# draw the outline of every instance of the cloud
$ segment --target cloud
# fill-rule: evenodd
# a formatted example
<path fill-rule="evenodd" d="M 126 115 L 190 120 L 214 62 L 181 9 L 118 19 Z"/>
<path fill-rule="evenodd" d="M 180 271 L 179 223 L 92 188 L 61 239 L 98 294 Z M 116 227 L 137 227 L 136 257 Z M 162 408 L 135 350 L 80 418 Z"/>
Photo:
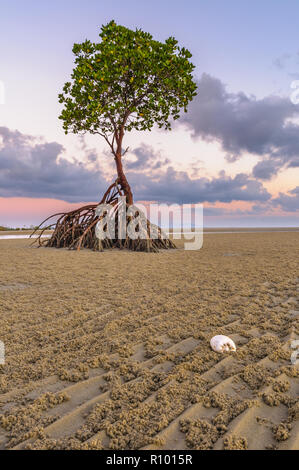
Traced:
<path fill-rule="evenodd" d="M 256 164 L 253 169 L 253 176 L 260 179 L 267 180 L 271 179 L 277 172 L 279 168 L 279 162 L 274 160 L 268 159 L 266 159 Z"/>
<path fill-rule="evenodd" d="M 98 200 L 107 187 L 107 183 L 98 167 L 87 168 L 80 162 L 75 160 L 69 161 L 62 156 L 64 150 L 62 146 L 55 142 L 50 143 L 40 142 L 34 137 L 24 135 L 17 131 L 11 131 L 4 127 L 0 127 L 0 197 L 31 197 L 63 199 L 70 202 Z"/>
<path fill-rule="evenodd" d="M 241 173 L 232 178 L 221 171 L 218 177 L 210 179 L 206 178 L 201 178 L 191 179 L 187 172 L 177 171 L 170 165 L 166 170 L 155 175 L 145 174 L 140 179 L 140 174 L 132 171 L 128 171 L 128 178 L 134 189 L 136 196 L 139 200 L 146 200 L 180 204 L 185 203 L 216 202 L 249 201 L 265 201 L 270 200 L 271 196 L 261 183 Z"/>
<path fill-rule="evenodd" d="M 299 211 L 299 186 L 298 186 L 292 190 L 287 194 L 280 193 L 278 198 L 273 199 L 273 204 L 276 205 L 280 206 L 281 209 L 287 212 L 294 212 Z"/>
<path fill-rule="evenodd" d="M 232 162 L 240 158 L 244 152 L 259 156 L 263 160 L 268 160 L 264 165 L 257 164 L 253 171 L 254 176 L 263 179 L 268 179 L 275 175 L 280 169 L 292 166 L 298 161 L 299 151 L 299 126 L 290 120 L 299 116 L 299 106 L 293 104 L 289 98 L 270 96 L 260 99 L 253 96 L 248 96 L 243 93 L 229 93 L 223 83 L 218 79 L 204 73 L 198 85 L 199 92 L 191 104 L 188 112 L 181 117 L 180 124 L 184 124 L 191 130 L 193 138 L 201 138 L 207 141 L 216 141 L 220 142 L 228 160 Z"/>
<path fill-rule="evenodd" d="M 147 145 L 142 144 L 142 145 L 135 149 L 132 152 L 136 159 L 132 161 L 130 160 L 126 161 L 126 168 L 129 170 L 142 170 L 147 169 L 157 170 L 170 163 L 170 159 L 162 159 L 160 155 L 155 152 L 152 148 Z"/>
<path fill-rule="evenodd" d="M 42 142 L 31 136 L 26 136 L 17 131 L 11 131 L 6 128 L 0 128 L 0 197 L 28 197 L 61 199 L 69 202 L 90 201 L 98 201 L 111 182 L 106 181 L 101 170 L 94 157 L 90 158 L 90 152 L 86 152 L 86 163 L 66 160 L 63 156 L 64 149 L 59 143 L 55 142 L 50 143 Z M 149 146 L 142 145 L 133 151 L 137 160 L 125 162 L 127 176 L 135 196 L 135 200 L 153 201 L 169 203 L 184 203 L 250 201 L 256 202 L 269 200 L 271 196 L 259 181 L 241 173 L 233 177 L 227 176 L 223 171 L 215 178 L 191 178 L 187 172 L 175 170 L 172 166 Z"/>
<path fill-rule="evenodd" d="M 299 166 L 299 157 L 296 157 L 298 158 L 294 158 L 293 161 L 292 159 L 288 166 L 290 168 L 298 168 Z"/>

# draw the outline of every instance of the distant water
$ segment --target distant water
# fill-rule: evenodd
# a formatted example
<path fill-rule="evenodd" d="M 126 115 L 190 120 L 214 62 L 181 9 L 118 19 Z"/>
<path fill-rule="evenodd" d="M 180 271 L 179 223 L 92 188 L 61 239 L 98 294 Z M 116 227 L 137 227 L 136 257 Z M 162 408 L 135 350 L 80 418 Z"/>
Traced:
<path fill-rule="evenodd" d="M 27 234 L 25 235 L 0 235 L 0 240 L 3 239 L 29 239 L 30 237 L 31 236 Z M 42 238 L 48 238 L 51 236 L 49 235 L 42 235 Z M 35 235 L 31 237 L 33 239 L 38 237 L 38 235 Z"/>
<path fill-rule="evenodd" d="M 205 231 L 204 230 L 203 235 L 216 234 L 236 234 L 261 233 L 299 233 L 299 230 L 247 230 L 249 231 L 242 230 L 244 231 Z M 29 239 L 31 235 L 25 234 L 21 235 L 0 235 L 0 240 L 19 239 Z M 201 230 L 196 232 L 182 232 L 182 235 L 188 235 L 201 234 Z M 47 234 L 49 235 L 42 235 L 42 238 L 48 238 L 52 235 Z M 176 234 L 180 234 L 180 232 L 176 231 L 170 233 Z M 37 238 L 38 235 L 34 235 L 34 236 L 30 238 Z M 166 232 L 164 233 L 169 234 L 170 232 Z"/>
<path fill-rule="evenodd" d="M 241 231 L 203 231 L 203 235 L 210 234 L 229 234 L 254 233 L 299 233 L 299 230 L 249 230 L 247 231 L 245 230 Z M 197 233 L 198 234 L 202 233 L 201 231 L 197 231 L 195 232 L 182 232 L 182 234 L 184 234 L 188 235 Z M 166 234 L 172 233 L 173 234 L 177 234 L 181 232 L 166 232 Z"/>

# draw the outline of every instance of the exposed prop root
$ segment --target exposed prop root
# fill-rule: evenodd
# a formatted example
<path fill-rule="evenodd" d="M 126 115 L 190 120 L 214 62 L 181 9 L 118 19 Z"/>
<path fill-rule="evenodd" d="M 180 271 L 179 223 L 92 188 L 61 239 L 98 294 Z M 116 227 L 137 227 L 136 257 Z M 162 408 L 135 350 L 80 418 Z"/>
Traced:
<path fill-rule="evenodd" d="M 161 249 L 173 249 L 177 247 L 174 244 L 159 227 L 153 225 L 146 219 L 145 224 L 146 228 L 143 232 L 142 238 L 133 239 L 128 236 L 122 240 L 118 238 L 118 198 L 124 195 L 117 181 L 108 188 L 101 201 L 100 204 L 110 204 L 113 208 L 115 220 L 115 238 L 112 239 L 108 238 L 101 240 L 96 237 L 96 226 L 100 218 L 95 212 L 99 204 L 93 204 L 87 205 L 67 213 L 60 213 L 52 215 L 42 222 L 34 231 L 31 235 L 39 234 L 32 244 L 37 243 L 39 246 L 61 248 L 75 249 L 88 248 L 97 251 L 114 248 L 125 249 L 136 251 L 157 252 Z M 42 237 L 47 230 L 54 230 L 49 239 Z M 127 224 L 131 221 L 130 217 L 126 217 Z M 56 218 L 55 222 L 49 224 L 50 220 Z"/>

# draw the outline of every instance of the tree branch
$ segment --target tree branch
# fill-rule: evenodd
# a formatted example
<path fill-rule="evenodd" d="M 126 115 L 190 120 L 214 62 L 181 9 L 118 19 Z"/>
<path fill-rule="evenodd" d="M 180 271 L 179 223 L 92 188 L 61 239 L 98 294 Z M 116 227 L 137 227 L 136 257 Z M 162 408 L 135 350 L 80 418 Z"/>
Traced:
<path fill-rule="evenodd" d="M 129 148 L 128 146 L 124 152 L 123 151 L 122 157 L 128 152 Z"/>

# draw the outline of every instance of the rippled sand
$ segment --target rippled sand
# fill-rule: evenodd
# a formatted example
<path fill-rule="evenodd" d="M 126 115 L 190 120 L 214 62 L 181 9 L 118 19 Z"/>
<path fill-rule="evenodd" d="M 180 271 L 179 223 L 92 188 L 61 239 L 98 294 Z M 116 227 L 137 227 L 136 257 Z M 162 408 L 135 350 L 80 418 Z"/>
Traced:
<path fill-rule="evenodd" d="M 298 322 L 299 306 L 298 233 L 273 233 L 216 234 L 204 236 L 204 246 L 199 252 L 179 250 L 156 254 L 117 252 L 94 253 L 90 251 L 74 252 L 63 250 L 29 248 L 29 240 L 1 240 L 0 245 L 1 274 L 0 283 L 0 340 L 6 344 L 6 364 L 0 367 L 0 448 L 72 449 L 137 449 L 141 448 L 162 449 L 299 449 L 299 368 L 291 363 L 291 343 L 299 338 Z M 222 356 L 210 350 L 209 339 L 216 334 L 227 334 L 237 343 L 237 352 Z"/>

